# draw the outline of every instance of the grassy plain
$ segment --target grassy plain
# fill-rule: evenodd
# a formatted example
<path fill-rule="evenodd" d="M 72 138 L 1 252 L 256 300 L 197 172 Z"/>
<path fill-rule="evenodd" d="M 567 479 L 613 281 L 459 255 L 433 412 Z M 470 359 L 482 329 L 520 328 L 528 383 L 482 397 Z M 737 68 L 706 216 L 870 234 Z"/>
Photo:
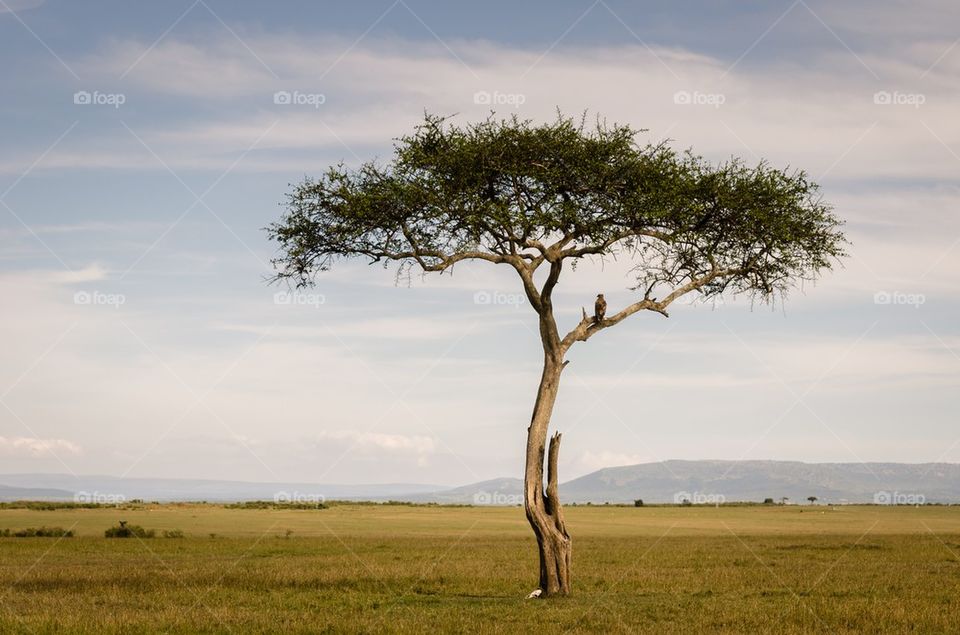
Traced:
<path fill-rule="evenodd" d="M 217 633 L 272 632 L 305 633 L 446 632 L 533 633 L 591 632 L 960 633 L 960 507 L 585 507 L 567 507 L 567 521 L 574 539 L 574 592 L 571 597 L 546 601 L 523 600 L 535 586 L 537 552 L 521 509 L 346 505 L 320 510 L 227 509 L 216 505 L 148 505 L 136 509 L 0 510 L 0 530 L 57 525 L 77 534 L 68 538 L 0 538 L 0 632 L 5 633 Z M 105 539 L 102 532 L 120 519 L 154 530 L 183 530 L 185 538 Z"/>

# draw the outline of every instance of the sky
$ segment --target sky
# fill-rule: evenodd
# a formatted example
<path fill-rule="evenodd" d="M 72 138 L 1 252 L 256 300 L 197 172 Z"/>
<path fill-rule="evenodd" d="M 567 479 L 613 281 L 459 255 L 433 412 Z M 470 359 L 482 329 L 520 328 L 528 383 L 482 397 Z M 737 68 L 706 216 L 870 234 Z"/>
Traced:
<path fill-rule="evenodd" d="M 514 274 L 491 264 L 458 265 L 452 274 L 397 281 L 394 269 L 344 262 L 299 295 L 267 283 L 275 250 L 262 229 L 281 215 L 290 185 L 337 162 L 390 161 L 393 139 L 411 130 L 426 110 L 463 124 L 495 114 L 543 121 L 584 112 L 644 129 L 637 142 L 665 141 L 719 163 L 732 157 L 807 170 L 846 225 L 850 255 L 834 271 L 770 307 L 734 297 L 715 303 L 679 302 L 668 317 L 641 313 L 570 351 L 552 427 L 563 432 L 562 480 L 605 467 L 671 459 L 764 459 L 818 462 L 960 462 L 960 331 L 956 317 L 960 302 L 960 118 L 960 5 L 952 1 L 593 2 L 459 3 L 411 0 L 350 2 L 179 0 L 163 2 L 0 0 L 0 299 L 0 474 L 31 472 L 330 483 L 417 483 L 453 485 L 522 473 L 524 442 L 542 361 L 535 320 Z M 556 292 L 561 328 L 575 325 L 581 308 L 603 291 L 613 312 L 633 300 L 628 262 L 596 261 L 567 273 Z"/>

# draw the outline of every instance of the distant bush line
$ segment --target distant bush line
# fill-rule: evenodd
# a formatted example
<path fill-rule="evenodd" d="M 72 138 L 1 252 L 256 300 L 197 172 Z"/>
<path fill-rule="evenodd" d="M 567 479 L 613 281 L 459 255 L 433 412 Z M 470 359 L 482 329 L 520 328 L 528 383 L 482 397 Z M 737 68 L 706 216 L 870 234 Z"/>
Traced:
<path fill-rule="evenodd" d="M 84 509 L 115 508 L 117 505 L 109 505 L 94 503 L 86 503 L 46 501 L 13 501 L 11 502 L 0 502 L 0 510 L 9 509 L 24 509 L 36 511 L 52 511 L 66 509 Z"/>
<path fill-rule="evenodd" d="M 25 509 L 35 511 L 50 511 L 76 509 L 137 509 L 147 504 L 138 498 L 120 503 L 105 503 L 62 501 L 34 501 L 24 500 L 0 502 L 0 510 Z M 153 502 L 152 505 L 159 505 L 159 502 Z"/>
<path fill-rule="evenodd" d="M 245 502 L 229 503 L 223 506 L 227 509 L 254 509 L 258 510 L 267 509 L 313 510 L 314 509 L 327 509 L 328 507 L 325 503 L 317 502 L 305 502 L 301 503 L 295 502 L 253 501 L 243 501 Z"/>
<path fill-rule="evenodd" d="M 75 533 L 71 530 L 67 530 L 60 527 L 41 527 L 39 528 L 29 528 L 17 530 L 4 529 L 0 531 L 0 537 L 15 537 L 19 538 L 42 537 L 53 537 L 57 538 L 68 537 L 73 537 Z"/>
<path fill-rule="evenodd" d="M 141 509 L 148 506 L 179 507 L 207 506 L 222 507 L 226 509 L 242 509 L 261 510 L 265 509 L 306 510 L 326 509 L 337 506 L 389 506 L 454 508 L 483 507 L 490 506 L 466 503 L 410 502 L 412 501 L 330 500 L 322 502 L 301 502 L 247 501 L 230 503 L 201 501 L 171 501 L 162 503 L 155 501 L 148 503 L 137 499 L 120 504 L 82 503 L 62 501 L 10 501 L 0 502 L 0 510 L 16 510 L 49 511 L 79 509 L 115 509 L 124 510 Z M 672 502 L 652 503 L 638 499 L 633 502 L 602 503 L 582 502 L 566 503 L 571 506 L 654 507 L 669 507 L 690 506 L 694 507 L 735 506 L 784 506 L 780 503 L 767 498 L 764 502 L 748 501 L 726 501 L 722 503 L 702 503 L 687 505 Z M 819 501 L 824 506 L 890 506 L 867 502 L 843 503 L 832 503 L 828 501 Z M 959 504 L 925 501 L 922 506 L 952 507 Z"/>

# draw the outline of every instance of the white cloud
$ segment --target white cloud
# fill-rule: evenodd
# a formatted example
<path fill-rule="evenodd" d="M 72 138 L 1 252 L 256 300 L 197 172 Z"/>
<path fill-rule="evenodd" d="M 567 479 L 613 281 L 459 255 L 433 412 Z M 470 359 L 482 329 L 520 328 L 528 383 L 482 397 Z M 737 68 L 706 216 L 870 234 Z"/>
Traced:
<path fill-rule="evenodd" d="M 435 439 L 424 436 L 411 436 L 377 433 L 363 433 L 355 436 L 359 445 L 374 447 L 393 452 L 412 452 L 418 454 L 430 454 L 436 451 L 437 443 Z"/>
<path fill-rule="evenodd" d="M 55 286 L 68 285 L 86 282 L 93 282 L 105 280 L 109 274 L 106 268 L 97 263 L 92 263 L 81 268 L 70 270 L 63 269 L 8 272 L 0 272 L 0 288 L 17 286 L 21 284 L 27 285 L 31 282 L 41 282 Z"/>
<path fill-rule="evenodd" d="M 277 337 L 304 340 L 333 337 L 352 337 L 365 338 L 369 340 L 386 339 L 397 341 L 408 340 L 439 340 L 452 341 L 465 335 L 496 327 L 500 323 L 489 320 L 481 321 L 478 314 L 474 320 L 465 319 L 462 315 L 449 316 L 445 314 L 432 319 L 405 317 L 366 319 L 360 318 L 354 321 L 324 319 L 324 326 L 275 326 L 227 324 L 216 327 L 229 331 L 264 334 L 268 332 Z M 280 311 L 286 307 L 281 306 L 274 315 L 281 318 L 285 315 Z M 325 316 L 317 313 L 318 320 Z M 347 313 L 343 312 L 339 317 L 346 317 Z"/>
<path fill-rule="evenodd" d="M 557 106 L 570 114 L 589 109 L 611 119 L 649 128 L 651 141 L 666 136 L 720 161 L 734 153 L 752 161 L 762 156 L 779 165 L 795 165 L 832 178 L 954 178 L 957 159 L 949 151 L 960 144 L 960 128 L 952 110 L 960 89 L 955 82 L 918 81 L 932 62 L 923 56 L 904 58 L 904 49 L 892 48 L 875 52 L 869 64 L 884 80 L 878 83 L 844 48 L 810 52 L 811 60 L 802 66 L 772 61 L 760 67 L 738 67 L 726 76 L 727 62 L 690 51 L 639 46 L 559 47 L 540 60 L 540 51 L 477 40 L 449 43 L 472 69 L 471 73 L 442 46 L 395 39 L 368 39 L 352 50 L 320 82 L 318 69 L 330 68 L 350 42 L 337 38 L 308 39 L 270 35 L 247 38 L 248 43 L 283 80 L 276 80 L 230 37 L 217 35 L 204 40 L 188 41 L 169 38 L 147 54 L 126 80 L 133 83 L 145 110 L 162 97 L 210 107 L 214 117 L 183 121 L 155 116 L 151 125 L 131 123 L 137 133 L 174 168 L 223 169 L 270 128 L 258 147 L 235 168 L 239 170 L 298 172 L 316 170 L 340 157 L 352 162 L 388 150 L 391 139 L 410 130 L 425 108 L 438 113 L 459 113 L 462 122 L 487 115 L 490 105 L 473 103 L 477 90 L 525 96 L 519 114 L 537 119 L 553 118 Z M 119 128 L 114 136 L 98 136 L 95 153 L 81 134 L 72 136 L 42 162 L 45 167 L 161 168 L 127 131 Z M 148 46 L 147 42 L 113 43 L 78 66 L 91 78 L 113 79 Z M 277 89 L 324 93 L 327 102 L 318 109 L 274 105 L 271 97 Z M 924 93 L 922 108 L 877 105 L 873 94 L 881 90 Z M 723 95 L 722 107 L 675 104 L 677 91 Z M 500 114 L 515 112 L 510 106 L 500 106 Z M 16 170 L 19 162 L 9 162 L 4 169 Z M 937 72 L 954 63 L 946 59 Z"/>
<path fill-rule="evenodd" d="M 49 275 L 54 283 L 66 284 L 70 284 L 86 282 L 92 282 L 104 280 L 108 277 L 108 272 L 104 267 L 96 263 L 94 263 L 82 268 L 69 271 L 57 271 Z"/>
<path fill-rule="evenodd" d="M 640 464 L 658 460 L 648 455 L 603 450 L 597 452 L 589 451 L 585 451 L 575 460 L 574 465 L 577 474 L 586 474 L 604 468 Z"/>
<path fill-rule="evenodd" d="M 348 443 L 347 452 L 365 452 L 386 455 L 411 455 L 416 457 L 417 465 L 423 467 L 427 465 L 429 457 L 437 452 L 439 442 L 433 437 L 418 435 L 408 435 L 371 432 L 339 431 L 341 432 L 325 432 L 318 435 L 318 439 L 321 444 L 326 440 L 346 441 Z"/>
<path fill-rule="evenodd" d="M 5 0 L 0 6 L 0 14 L 11 12 L 15 12 L 26 11 L 41 6 L 46 0 Z"/>
<path fill-rule="evenodd" d="M 53 455 L 78 455 L 82 453 L 82 448 L 73 442 L 63 439 L 44 439 L 25 437 L 6 437 L 0 436 L 0 455 L 11 457 L 43 457 Z"/>

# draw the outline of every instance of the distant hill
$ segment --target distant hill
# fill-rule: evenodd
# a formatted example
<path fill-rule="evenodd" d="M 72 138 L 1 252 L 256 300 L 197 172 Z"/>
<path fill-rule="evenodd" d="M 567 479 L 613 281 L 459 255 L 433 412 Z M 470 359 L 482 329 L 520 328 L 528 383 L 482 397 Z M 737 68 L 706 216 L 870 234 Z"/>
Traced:
<path fill-rule="evenodd" d="M 874 463 L 812 463 L 777 461 L 683 461 L 675 460 L 662 462 L 602 469 L 564 484 L 561 488 L 562 499 L 572 502 L 629 502 L 638 498 L 651 502 L 673 502 L 676 495 L 720 496 L 729 501 L 762 501 L 766 498 L 789 497 L 790 501 L 803 502 L 811 495 L 825 502 L 871 502 L 882 501 L 885 496 L 922 496 L 927 502 L 960 503 L 960 465 L 940 463 L 926 464 Z"/>
<path fill-rule="evenodd" d="M 816 496 L 820 501 L 837 503 L 910 502 L 919 501 L 960 504 L 960 465 L 941 463 L 919 464 L 877 463 L 812 463 L 777 461 L 671 461 L 605 468 L 560 485 L 561 499 L 566 503 L 629 503 L 639 498 L 649 503 L 672 503 L 686 498 L 694 502 L 750 501 L 761 502 L 766 498 L 780 499 L 785 496 L 794 502 L 806 502 L 807 497 Z M 519 479 L 502 479 L 498 481 L 488 481 L 433 494 L 435 499 L 450 502 L 471 502 L 476 495 L 483 499 L 482 493 L 509 495 L 521 493 L 522 484 Z"/>
<path fill-rule="evenodd" d="M 0 501 L 33 500 L 56 500 L 71 499 L 73 496 L 73 492 L 61 489 L 45 488 L 10 487 L 11 486 L 0 485 Z"/>
<path fill-rule="evenodd" d="M 805 502 L 811 495 L 826 503 L 920 502 L 941 503 L 960 503 L 960 465 L 944 463 L 912 464 L 890 463 L 809 463 L 785 461 L 671 461 L 605 468 L 561 484 L 560 492 L 563 503 L 630 503 L 639 498 L 648 503 L 673 503 L 685 498 L 699 503 L 778 500 L 786 496 L 792 502 Z M 31 498 L 72 500 L 76 494 L 122 496 L 128 499 L 167 501 L 200 500 L 212 501 L 269 500 L 278 497 L 322 497 L 328 499 L 427 502 L 448 504 L 513 505 L 522 503 L 522 479 L 505 477 L 452 488 L 426 484 L 381 484 L 359 485 L 295 483 L 261 483 L 209 480 L 131 478 L 40 474 L 0 474 L 0 500 Z"/>
<path fill-rule="evenodd" d="M 403 499 L 418 502 L 434 502 L 448 504 L 506 505 L 522 504 L 523 482 L 520 478 L 499 478 L 441 491 L 417 494 L 407 496 Z"/>
<path fill-rule="evenodd" d="M 288 499 L 318 497 L 329 499 L 361 499 L 370 498 L 380 500 L 442 490 L 443 486 L 432 484 L 387 484 L 353 485 L 286 482 L 282 483 L 270 483 L 216 480 L 169 479 L 157 478 L 122 478 L 96 475 L 78 476 L 59 474 L 0 474 L 1 488 L 42 488 L 58 491 L 59 495 L 42 497 L 73 500 L 76 495 L 96 500 L 106 497 L 120 496 L 127 500 L 138 499 L 149 501 L 195 501 L 228 502 L 248 500 L 272 500 L 278 497 Z"/>

